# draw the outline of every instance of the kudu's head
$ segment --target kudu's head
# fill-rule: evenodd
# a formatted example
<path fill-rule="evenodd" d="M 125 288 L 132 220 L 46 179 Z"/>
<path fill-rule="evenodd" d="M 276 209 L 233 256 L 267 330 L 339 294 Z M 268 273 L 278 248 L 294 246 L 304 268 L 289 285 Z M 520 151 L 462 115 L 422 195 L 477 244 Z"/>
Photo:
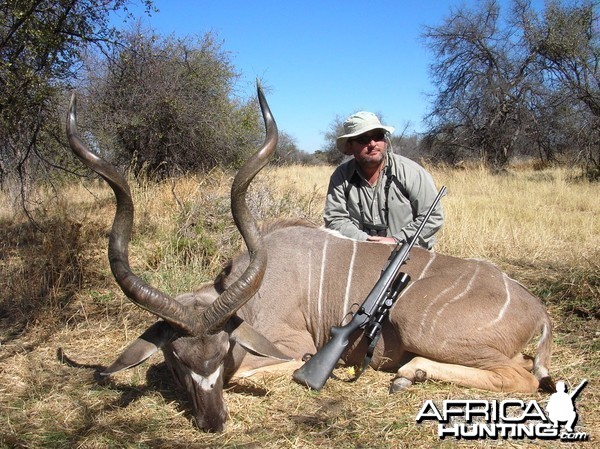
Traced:
<path fill-rule="evenodd" d="M 147 284 L 129 269 L 128 245 L 131 235 L 133 220 L 133 203 L 129 187 L 124 177 L 110 164 L 92 153 L 79 137 L 76 124 L 76 98 L 72 97 L 66 126 L 69 143 L 76 156 L 108 182 L 115 194 L 117 206 L 109 241 L 108 256 L 112 272 L 121 289 L 132 302 L 161 318 L 126 349 L 122 355 L 101 374 L 106 376 L 134 366 L 144 361 L 159 349 L 163 350 L 166 361 L 180 386 L 188 392 L 196 425 L 206 431 L 221 431 L 227 418 L 227 412 L 223 396 L 224 369 L 235 343 L 254 354 L 290 360 L 269 342 L 236 316 L 236 311 L 255 295 L 261 285 L 267 262 L 267 253 L 257 226 L 246 203 L 246 193 L 251 180 L 266 164 L 276 148 L 278 134 L 276 125 L 259 84 L 258 97 L 266 128 L 266 137 L 262 146 L 237 173 L 231 189 L 231 207 L 233 218 L 247 246 L 249 254 L 249 265 L 239 278 L 220 294 L 210 295 L 186 294 L 175 299 Z"/>

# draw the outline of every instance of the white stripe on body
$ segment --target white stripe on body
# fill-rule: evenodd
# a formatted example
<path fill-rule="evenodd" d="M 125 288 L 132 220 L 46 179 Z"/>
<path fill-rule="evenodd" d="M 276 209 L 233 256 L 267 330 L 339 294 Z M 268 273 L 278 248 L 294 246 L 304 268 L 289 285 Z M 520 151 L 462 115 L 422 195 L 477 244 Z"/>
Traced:
<path fill-rule="evenodd" d="M 482 329 L 491 327 L 498 323 L 504 316 L 508 308 L 511 301 L 511 297 L 508 284 L 507 285 L 507 280 L 508 276 L 503 275 L 503 281 L 505 288 L 506 295 L 506 299 L 503 306 L 500 310 L 497 317 L 493 321 L 489 322 L 484 326 L 478 327 L 478 331 L 481 331 Z"/>
<path fill-rule="evenodd" d="M 350 305 L 349 303 L 350 297 L 350 292 L 352 283 L 353 275 L 354 264 L 355 260 L 357 245 L 357 241 L 353 239 L 352 244 L 352 254 L 348 270 L 347 281 L 345 293 L 344 298 L 343 308 L 342 312 L 344 317 L 348 313 Z"/>
<path fill-rule="evenodd" d="M 421 321 L 419 326 L 420 336 L 422 337 L 425 331 L 426 322 L 429 318 L 429 314 L 432 308 L 438 301 L 442 300 L 449 292 L 457 287 L 463 280 L 463 278 L 469 273 L 463 273 L 452 285 L 445 289 L 440 292 L 428 305 L 424 310 Z M 471 287 L 476 274 L 477 274 L 478 268 L 473 276 L 472 276 L 466 289 L 461 291 L 461 293 L 453 298 L 453 299 L 446 303 L 446 305 L 450 303 L 455 302 L 467 293 Z M 437 317 L 435 318 L 433 322 L 428 328 L 431 331 L 441 312 L 445 308 L 445 304 L 437 313 Z"/>
<path fill-rule="evenodd" d="M 539 353 L 535 358 L 534 365 L 534 369 L 533 374 L 539 379 L 549 376 L 548 368 L 542 365 L 539 359 Z M 542 330 L 542 334 L 540 338 L 540 342 L 545 341 L 548 337 L 548 333 L 551 331 L 547 323 L 545 323 Z"/>
<path fill-rule="evenodd" d="M 317 342 L 320 342 L 321 336 L 322 310 L 323 293 L 326 262 L 328 245 L 329 243 L 329 236 L 327 236 L 323 245 L 320 275 L 319 287 L 317 301 L 317 318 L 318 322 L 316 328 L 317 332 L 316 339 Z"/>
<path fill-rule="evenodd" d="M 312 298 L 311 294 L 312 290 L 312 251 L 313 250 L 309 249 L 308 256 L 308 276 L 307 285 L 307 307 L 306 320 L 308 329 L 312 328 L 311 327 L 311 322 Z"/>
<path fill-rule="evenodd" d="M 419 279 L 420 279 L 424 278 L 430 266 L 436 258 L 437 256 L 438 255 L 434 252 L 429 252 L 430 256 L 430 260 L 429 261 L 425 266 L 422 271 L 419 277 Z"/>
<path fill-rule="evenodd" d="M 433 329 L 435 326 L 438 320 L 442 315 L 445 309 L 450 305 L 458 301 L 468 293 L 472 287 L 474 281 L 478 274 L 479 270 L 479 264 L 477 267 L 470 280 L 466 288 L 452 299 L 443 304 L 443 306 L 436 312 L 436 316 L 431 324 L 430 328 Z M 461 278 L 462 280 L 462 275 Z"/>
<path fill-rule="evenodd" d="M 430 252 L 430 259 L 429 261 L 421 272 L 418 279 L 417 280 L 423 279 L 428 269 L 436 257 L 436 253 L 432 252 Z M 413 286 L 415 282 L 410 282 L 408 286 L 402 291 L 398 297 L 398 299 L 405 295 L 408 291 Z"/>

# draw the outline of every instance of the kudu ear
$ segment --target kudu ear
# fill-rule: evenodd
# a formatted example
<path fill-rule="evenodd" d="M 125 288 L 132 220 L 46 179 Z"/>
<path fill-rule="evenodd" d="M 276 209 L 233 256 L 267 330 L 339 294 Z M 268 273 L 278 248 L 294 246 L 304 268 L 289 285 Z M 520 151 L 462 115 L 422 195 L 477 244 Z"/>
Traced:
<path fill-rule="evenodd" d="M 99 374 L 102 376 L 108 376 L 118 372 L 138 365 L 146 360 L 155 353 L 177 333 L 166 321 L 158 321 L 151 326 L 131 344 L 125 350 L 114 363 L 105 370 Z"/>
<path fill-rule="evenodd" d="M 294 359 L 288 356 L 283 353 L 270 341 L 260 333 L 256 331 L 253 327 L 238 317 L 234 315 L 229 321 L 227 325 L 227 330 L 230 335 L 230 339 L 241 346 L 253 355 L 272 358 L 285 361 L 290 361 Z"/>

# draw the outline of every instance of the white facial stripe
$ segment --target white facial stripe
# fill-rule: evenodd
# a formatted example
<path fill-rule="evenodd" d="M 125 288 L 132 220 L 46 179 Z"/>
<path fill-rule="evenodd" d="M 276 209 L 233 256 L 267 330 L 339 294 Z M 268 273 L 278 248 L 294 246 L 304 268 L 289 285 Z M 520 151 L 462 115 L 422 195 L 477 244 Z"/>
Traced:
<path fill-rule="evenodd" d="M 191 372 L 191 376 L 192 378 L 202 390 L 206 391 L 214 389 L 215 384 L 219 377 L 221 372 L 221 366 L 219 366 L 217 370 L 211 374 L 207 376 L 202 376 L 194 372 Z"/>

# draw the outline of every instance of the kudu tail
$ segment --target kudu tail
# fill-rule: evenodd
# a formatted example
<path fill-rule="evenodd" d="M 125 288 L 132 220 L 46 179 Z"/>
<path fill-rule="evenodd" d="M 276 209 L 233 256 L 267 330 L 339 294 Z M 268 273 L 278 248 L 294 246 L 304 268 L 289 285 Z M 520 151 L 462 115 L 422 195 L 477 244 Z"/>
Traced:
<path fill-rule="evenodd" d="M 548 370 L 550 365 L 552 337 L 552 326 L 548 316 L 546 314 L 542 326 L 542 333 L 538 345 L 534 361 L 533 373 L 539 382 L 539 390 L 551 393 L 556 392 L 556 387 L 554 382 L 551 378 Z"/>

